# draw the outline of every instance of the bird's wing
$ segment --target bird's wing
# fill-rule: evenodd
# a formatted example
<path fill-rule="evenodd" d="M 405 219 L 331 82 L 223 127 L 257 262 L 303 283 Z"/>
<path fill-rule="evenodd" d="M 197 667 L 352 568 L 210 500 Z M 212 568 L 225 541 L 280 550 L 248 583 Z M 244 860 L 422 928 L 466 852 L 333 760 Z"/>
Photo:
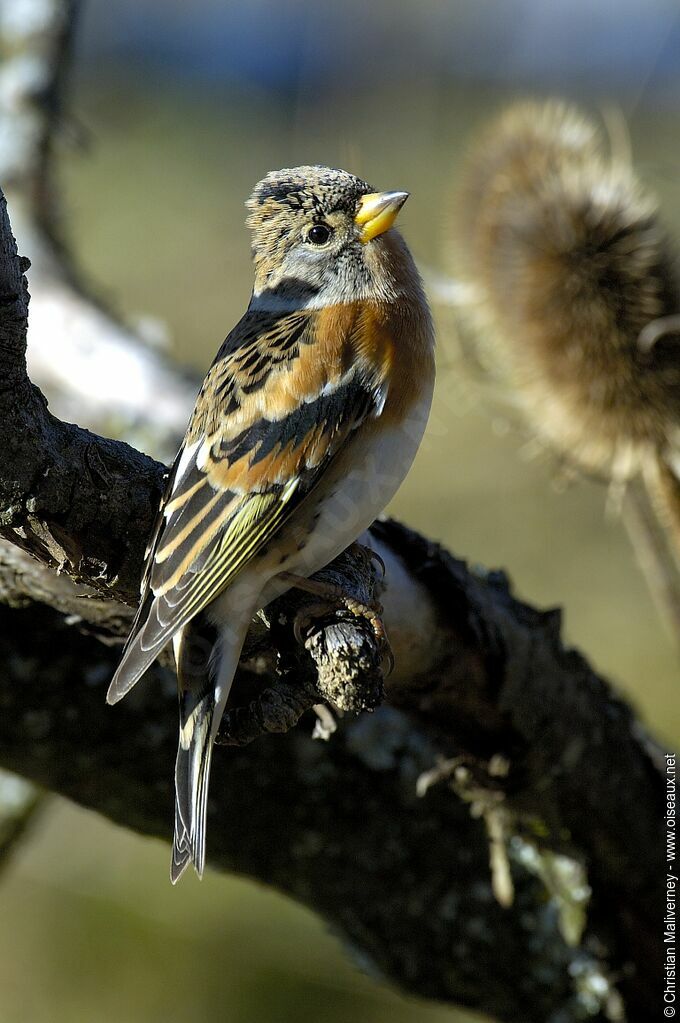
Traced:
<path fill-rule="evenodd" d="M 173 467 L 148 554 L 139 611 L 108 695 L 110 703 L 122 698 L 175 633 L 218 596 L 258 551 L 270 542 L 313 487 L 352 432 L 367 418 L 381 414 L 387 391 L 387 358 L 368 358 L 359 317 L 349 305 L 335 315 L 305 310 L 284 315 L 249 312 L 226 340 L 204 382 L 184 442 Z"/>

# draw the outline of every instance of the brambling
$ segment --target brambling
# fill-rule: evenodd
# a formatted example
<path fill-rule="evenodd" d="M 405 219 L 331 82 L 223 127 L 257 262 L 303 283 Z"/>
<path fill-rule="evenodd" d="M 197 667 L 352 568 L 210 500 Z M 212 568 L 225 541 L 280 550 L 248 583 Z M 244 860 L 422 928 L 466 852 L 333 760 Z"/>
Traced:
<path fill-rule="evenodd" d="M 249 625 L 257 610 L 331 561 L 369 526 L 395 493 L 415 457 L 428 417 L 434 381 L 434 335 L 420 278 L 405 242 L 392 225 L 409 194 L 402 192 L 375 192 L 367 183 L 342 170 L 310 166 L 272 172 L 257 184 L 247 204 L 256 277 L 248 310 L 221 347 L 203 383 L 182 445 L 174 462 L 148 551 L 140 606 L 107 698 L 114 704 L 130 690 L 169 641 L 173 641 L 179 688 L 180 725 L 175 777 L 176 800 L 171 879 L 174 884 L 191 861 L 200 877 L 204 869 L 207 795 L 212 749 Z M 196 658 L 211 631 L 209 658 Z"/>

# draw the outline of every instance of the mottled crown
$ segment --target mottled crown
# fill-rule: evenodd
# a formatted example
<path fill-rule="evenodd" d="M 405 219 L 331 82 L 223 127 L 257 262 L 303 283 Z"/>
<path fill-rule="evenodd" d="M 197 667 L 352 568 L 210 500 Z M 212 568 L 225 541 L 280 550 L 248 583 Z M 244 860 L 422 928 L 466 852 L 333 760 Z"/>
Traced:
<path fill-rule="evenodd" d="M 264 221 L 283 216 L 288 219 L 291 214 L 308 214 L 311 219 L 324 217 L 336 211 L 354 213 L 361 196 L 373 191 L 372 187 L 361 179 L 343 170 L 319 166 L 300 166 L 271 172 L 257 184 L 246 204 L 248 211 L 247 225 L 255 231 Z"/>

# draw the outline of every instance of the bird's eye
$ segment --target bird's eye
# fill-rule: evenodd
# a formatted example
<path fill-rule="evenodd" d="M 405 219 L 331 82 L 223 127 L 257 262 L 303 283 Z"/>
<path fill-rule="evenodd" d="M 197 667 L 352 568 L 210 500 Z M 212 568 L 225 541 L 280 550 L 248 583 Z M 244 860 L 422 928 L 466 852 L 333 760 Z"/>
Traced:
<path fill-rule="evenodd" d="M 306 236 L 306 240 L 313 245 L 323 245 L 327 243 L 330 238 L 332 233 L 331 228 L 327 225 L 319 222 L 311 227 Z"/>

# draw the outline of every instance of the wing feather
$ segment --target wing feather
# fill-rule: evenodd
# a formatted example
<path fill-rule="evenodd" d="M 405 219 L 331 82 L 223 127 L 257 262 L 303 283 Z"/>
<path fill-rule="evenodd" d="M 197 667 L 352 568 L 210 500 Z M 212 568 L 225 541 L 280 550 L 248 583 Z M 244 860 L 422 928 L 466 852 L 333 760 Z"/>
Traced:
<path fill-rule="evenodd" d="M 344 319 L 336 316 L 335 329 L 318 338 L 318 316 L 304 311 L 277 317 L 250 312 L 224 344 L 201 389 L 182 449 L 175 462 L 154 532 L 144 578 L 140 608 L 108 697 L 112 703 L 124 696 L 174 634 L 217 597 L 252 558 L 274 538 L 302 500 L 308 495 L 352 432 L 368 417 L 381 413 L 387 384 L 376 369 L 351 356 L 353 315 L 349 306 Z"/>

